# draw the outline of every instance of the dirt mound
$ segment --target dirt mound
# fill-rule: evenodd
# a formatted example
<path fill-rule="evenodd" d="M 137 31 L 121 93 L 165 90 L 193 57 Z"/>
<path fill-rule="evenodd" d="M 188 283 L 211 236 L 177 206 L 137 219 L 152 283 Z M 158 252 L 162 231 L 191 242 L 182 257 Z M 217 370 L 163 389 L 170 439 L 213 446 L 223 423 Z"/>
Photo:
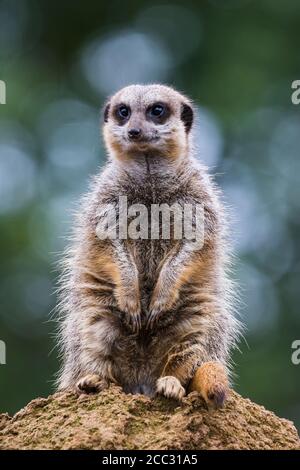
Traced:
<path fill-rule="evenodd" d="M 58 393 L 45 399 L 41 398 L 34 400 L 12 418 L 5 414 L 0 415 L 0 449 L 145 449 L 150 450 L 185 449 L 300 449 L 300 442 L 296 429 L 290 421 L 279 418 L 262 407 L 232 392 L 224 408 L 220 410 L 207 410 L 200 396 L 195 392 L 186 397 L 182 404 L 162 398 L 150 399 L 141 395 L 125 395 L 119 387 L 113 386 L 100 394 L 77 397 L 70 393 Z"/>

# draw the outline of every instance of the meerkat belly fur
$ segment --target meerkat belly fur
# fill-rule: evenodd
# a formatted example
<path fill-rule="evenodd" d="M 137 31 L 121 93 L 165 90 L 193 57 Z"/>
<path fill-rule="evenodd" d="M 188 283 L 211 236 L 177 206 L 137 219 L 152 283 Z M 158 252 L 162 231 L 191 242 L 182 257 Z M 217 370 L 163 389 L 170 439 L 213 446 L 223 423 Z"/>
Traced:
<path fill-rule="evenodd" d="M 226 212 L 221 203 L 219 191 L 193 153 L 191 134 L 194 112 L 190 100 L 173 89 L 162 85 L 132 85 L 121 90 L 109 100 L 104 112 L 103 134 L 109 158 L 105 169 L 93 179 L 90 190 L 82 199 L 77 215 L 72 242 L 65 256 L 60 292 L 60 340 L 63 362 L 58 381 L 59 389 L 73 389 L 79 393 L 99 392 L 113 382 L 121 386 L 128 393 L 159 394 L 180 399 L 189 391 L 198 390 L 209 405 L 221 406 L 226 398 L 228 390 L 229 356 L 231 347 L 235 345 L 240 326 L 233 313 L 232 286 L 227 274 L 230 261 L 226 230 Z M 142 204 L 150 210 L 152 204 L 201 204 L 204 210 L 204 239 L 201 249 L 187 239 L 161 239 L 102 238 L 97 235 L 97 228 L 109 209 L 114 208 L 119 221 L 119 196 L 127 197 L 127 205 Z"/>

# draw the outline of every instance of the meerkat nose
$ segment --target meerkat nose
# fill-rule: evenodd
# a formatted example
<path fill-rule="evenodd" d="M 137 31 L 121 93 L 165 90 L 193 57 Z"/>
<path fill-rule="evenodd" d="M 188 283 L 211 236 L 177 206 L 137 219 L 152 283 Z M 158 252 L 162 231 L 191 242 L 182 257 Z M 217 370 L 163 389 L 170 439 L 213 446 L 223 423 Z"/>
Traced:
<path fill-rule="evenodd" d="M 139 128 L 133 128 L 128 130 L 128 137 L 133 140 L 137 140 L 141 135 L 141 129 Z"/>

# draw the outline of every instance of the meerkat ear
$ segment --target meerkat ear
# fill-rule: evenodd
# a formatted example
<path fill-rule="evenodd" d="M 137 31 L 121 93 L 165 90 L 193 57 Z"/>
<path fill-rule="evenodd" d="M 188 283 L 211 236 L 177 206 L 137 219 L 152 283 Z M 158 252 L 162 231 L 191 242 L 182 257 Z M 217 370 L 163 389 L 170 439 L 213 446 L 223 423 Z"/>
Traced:
<path fill-rule="evenodd" d="M 108 122 L 108 118 L 110 107 L 110 103 L 107 103 L 104 108 L 103 114 L 103 118 L 105 123 Z"/>
<path fill-rule="evenodd" d="M 192 108 L 189 104 L 185 103 L 183 103 L 181 109 L 181 118 L 185 126 L 186 131 L 188 134 L 191 129 L 193 122 L 194 113 Z"/>

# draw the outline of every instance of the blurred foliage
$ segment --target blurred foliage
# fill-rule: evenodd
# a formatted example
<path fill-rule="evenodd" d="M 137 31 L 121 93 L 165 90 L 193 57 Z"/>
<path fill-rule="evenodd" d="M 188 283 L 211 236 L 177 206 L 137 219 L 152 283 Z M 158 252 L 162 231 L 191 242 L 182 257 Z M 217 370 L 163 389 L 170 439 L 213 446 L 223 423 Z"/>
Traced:
<path fill-rule="evenodd" d="M 70 227 L 73 204 L 87 186 L 89 176 L 106 160 L 99 132 L 99 110 L 107 94 L 128 83 L 159 81 L 172 84 L 191 96 L 200 107 L 196 131 L 199 157 L 211 167 L 232 209 L 233 221 L 232 228 L 236 254 L 236 277 L 241 285 L 240 314 L 248 329 L 235 357 L 236 387 L 241 393 L 300 424 L 300 367 L 291 363 L 291 342 L 300 338 L 299 293 L 300 268 L 299 249 L 300 223 L 299 144 L 300 108 L 291 103 L 291 82 L 300 78 L 299 34 L 300 6 L 299 0 L 211 0 L 179 2 L 96 0 L 76 1 L 58 0 L 0 0 L 0 78 L 7 84 L 7 105 L 0 105 L 0 337 L 7 345 L 7 365 L 0 365 L 0 411 L 14 412 L 35 396 L 50 394 L 53 389 L 52 381 L 59 364 L 53 336 L 55 324 L 49 318 L 55 303 L 56 262 L 66 243 L 65 237 Z"/>

